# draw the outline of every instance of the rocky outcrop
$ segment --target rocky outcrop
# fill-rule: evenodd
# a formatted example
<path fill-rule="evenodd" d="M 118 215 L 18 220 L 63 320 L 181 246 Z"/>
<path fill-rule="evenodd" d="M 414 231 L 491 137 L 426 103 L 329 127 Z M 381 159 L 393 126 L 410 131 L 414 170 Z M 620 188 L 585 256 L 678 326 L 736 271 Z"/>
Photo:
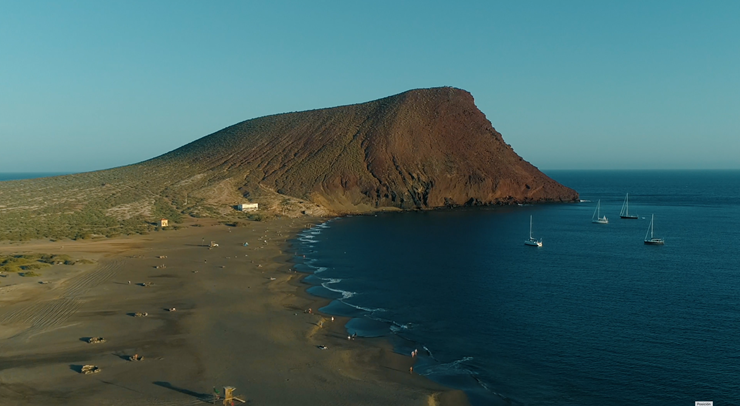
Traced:
<path fill-rule="evenodd" d="M 364 212 L 387 208 L 422 209 L 452 206 L 577 201 L 577 192 L 556 182 L 516 154 L 476 106 L 472 95 L 461 89 L 445 87 L 413 90 L 367 103 L 256 118 L 228 127 L 161 156 L 137 164 L 106 170 L 48 178 L 0 182 L 0 240 L 24 240 L 47 237 L 81 239 L 153 231 L 156 221 L 165 217 L 178 224 L 185 216 L 233 217 L 238 204 L 250 201 L 259 202 L 260 212 L 292 216 L 312 215 L 319 216 Z"/>
<path fill-rule="evenodd" d="M 307 199 L 338 212 L 353 212 L 382 207 L 429 208 L 457 205 L 505 204 L 517 202 L 574 201 L 579 198 L 577 192 L 554 181 L 517 155 L 476 106 L 472 94 L 460 89 L 446 87 L 414 90 L 368 103 L 311 111 L 276 115 L 246 121 L 212 134 L 156 159 L 162 162 L 171 161 L 186 165 L 202 166 L 212 171 L 237 171 L 245 174 L 241 189 L 246 192 L 258 184 L 286 195 Z"/>

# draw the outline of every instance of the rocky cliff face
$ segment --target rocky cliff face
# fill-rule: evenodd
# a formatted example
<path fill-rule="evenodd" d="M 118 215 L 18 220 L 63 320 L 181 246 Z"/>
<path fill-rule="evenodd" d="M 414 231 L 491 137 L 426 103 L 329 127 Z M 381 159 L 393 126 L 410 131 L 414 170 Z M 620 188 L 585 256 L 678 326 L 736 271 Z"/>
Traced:
<path fill-rule="evenodd" d="M 163 217 L 177 221 L 185 215 L 230 218 L 242 218 L 232 207 L 248 199 L 258 202 L 263 212 L 297 216 L 304 214 L 323 215 L 365 212 L 384 208 L 421 209 L 447 206 L 578 200 L 577 192 L 553 181 L 515 153 L 475 105 L 472 95 L 452 87 L 414 90 L 368 103 L 310 111 L 275 115 L 249 120 L 224 129 L 159 157 L 137 164 L 107 170 L 50 178 L 0 182 L 0 239 L 57 238 L 125 234 L 150 230 L 153 222 Z"/>
<path fill-rule="evenodd" d="M 204 170 L 244 172 L 244 182 L 240 187 L 246 191 L 258 184 L 283 194 L 310 200 L 336 212 L 356 212 L 378 207 L 429 208 L 456 205 L 578 200 L 578 193 L 555 182 L 516 154 L 476 106 L 471 93 L 458 89 L 446 87 L 415 90 L 368 103 L 304 112 L 275 115 L 243 122 L 203 138 L 157 159 L 163 161 L 178 161 L 182 164 L 201 166 Z"/>

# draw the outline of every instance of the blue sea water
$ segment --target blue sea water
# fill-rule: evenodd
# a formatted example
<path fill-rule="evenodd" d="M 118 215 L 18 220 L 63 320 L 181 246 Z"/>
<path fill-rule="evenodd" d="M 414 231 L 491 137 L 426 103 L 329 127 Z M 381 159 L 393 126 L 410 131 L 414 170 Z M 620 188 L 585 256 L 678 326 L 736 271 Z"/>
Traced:
<path fill-rule="evenodd" d="M 30 179 L 46 177 L 59 176 L 68 174 L 70 173 L 64 172 L 14 172 L 6 173 L 0 172 L 0 181 L 18 180 L 25 179 Z"/>
<path fill-rule="evenodd" d="M 465 390 L 474 405 L 508 404 L 515 405 L 689 405 L 698 400 L 713 400 L 717 406 L 740 403 L 740 171 L 551 171 L 548 175 L 580 192 L 581 198 L 591 202 L 395 213 L 338 218 L 303 232 L 295 242 L 297 268 L 312 274 L 305 278 L 311 293 L 335 300 L 320 311 L 352 318 L 346 327 L 361 336 L 386 336 L 400 353 L 407 354 L 418 347 L 420 355 L 414 370 L 442 383 Z M 665 246 L 643 245 L 651 214 L 655 214 L 655 236 L 665 238 Z M 543 248 L 525 246 L 531 214 L 534 220 L 534 236 L 543 239 Z M 630 193 L 630 212 L 640 216 L 636 221 L 618 218 L 625 194 Z M 590 223 L 597 199 L 610 224 Z"/>

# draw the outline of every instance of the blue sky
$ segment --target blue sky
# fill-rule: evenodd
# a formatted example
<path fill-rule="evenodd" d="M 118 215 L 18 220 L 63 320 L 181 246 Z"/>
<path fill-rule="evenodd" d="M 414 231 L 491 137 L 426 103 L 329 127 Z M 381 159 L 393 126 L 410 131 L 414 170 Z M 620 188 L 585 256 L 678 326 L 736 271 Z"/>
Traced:
<path fill-rule="evenodd" d="M 489 120 L 522 157 L 543 169 L 739 169 L 740 161 L 740 1 L 574 1 L 388 2 L 126 1 L 13 2 L 0 0 L 0 172 L 70 172 L 102 169 L 138 162 L 161 154 L 240 121 L 266 115 L 363 102 L 421 87 L 454 86 L 470 91 Z"/>

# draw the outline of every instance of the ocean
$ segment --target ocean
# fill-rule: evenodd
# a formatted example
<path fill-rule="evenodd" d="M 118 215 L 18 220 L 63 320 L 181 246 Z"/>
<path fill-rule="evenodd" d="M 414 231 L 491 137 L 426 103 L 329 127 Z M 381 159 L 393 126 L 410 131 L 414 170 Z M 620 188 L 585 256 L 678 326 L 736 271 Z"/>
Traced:
<path fill-rule="evenodd" d="M 714 401 L 716 405 L 740 405 L 740 183 L 740 171 L 547 171 L 548 176 L 577 190 L 585 202 L 395 213 L 337 218 L 305 231 L 294 242 L 296 268 L 305 273 L 310 293 L 334 300 L 320 311 L 353 318 L 347 323 L 347 332 L 369 337 L 387 337 L 401 355 L 419 349 L 415 371 L 443 384 L 466 391 L 473 405 L 691 405 L 695 401 Z M 653 214 L 655 236 L 666 239 L 663 247 L 642 244 Z M 626 193 L 630 195 L 630 212 L 639 215 L 637 220 L 620 219 L 619 215 Z M 541 248 L 523 245 L 528 236 L 530 215 L 533 219 L 533 235 L 544 240 Z M 601 213 L 609 218 L 609 224 L 591 223 L 597 200 L 601 200 Z"/>
<path fill-rule="evenodd" d="M 0 181 L 18 180 L 25 179 L 30 179 L 46 177 L 58 176 L 70 174 L 67 172 L 12 172 L 8 173 L 0 172 Z"/>

